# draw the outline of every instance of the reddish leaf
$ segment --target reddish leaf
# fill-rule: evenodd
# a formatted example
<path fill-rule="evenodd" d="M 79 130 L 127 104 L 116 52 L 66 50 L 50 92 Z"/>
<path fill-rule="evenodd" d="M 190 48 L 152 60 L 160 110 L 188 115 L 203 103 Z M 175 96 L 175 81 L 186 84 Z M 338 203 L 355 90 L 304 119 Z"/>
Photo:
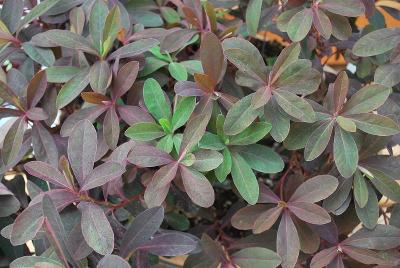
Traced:
<path fill-rule="evenodd" d="M 281 257 L 282 261 L 282 268 L 293 268 L 297 262 L 299 254 L 300 248 L 300 244 L 296 228 L 290 216 L 288 211 L 284 211 L 281 221 L 279 225 L 277 237 L 277 254 Z"/>
<path fill-rule="evenodd" d="M 144 250 L 154 255 L 163 256 L 175 256 L 184 255 L 189 253 L 194 250 L 197 246 L 197 242 L 193 238 L 188 235 L 182 233 L 174 232 L 166 233 L 156 236 L 151 240 L 142 245 L 137 249 Z"/>
<path fill-rule="evenodd" d="M 100 186 L 101 186 L 114 179 L 120 176 L 124 173 L 125 170 L 122 165 L 112 162 L 107 162 L 98 166 L 91 171 L 86 177 L 81 187 L 81 190 L 84 191 Z"/>
<path fill-rule="evenodd" d="M 113 89 L 112 93 L 114 98 L 117 99 L 119 98 L 127 92 L 132 86 L 136 79 L 139 69 L 139 62 L 135 61 L 130 61 L 120 68 L 120 69 L 114 82 Z"/>
<path fill-rule="evenodd" d="M 56 185 L 63 188 L 67 188 L 71 189 L 72 187 L 65 178 L 64 176 L 59 170 L 52 166 L 44 162 L 38 161 L 33 161 L 26 163 L 24 166 L 25 170 L 31 175 L 39 178 L 48 182 Z"/>
<path fill-rule="evenodd" d="M 315 255 L 314 256 L 311 261 L 310 266 L 310 268 L 322 268 L 328 266 L 338 254 L 337 249 L 336 247 L 332 247 L 327 249 L 322 250 Z"/>
<path fill-rule="evenodd" d="M 35 107 L 43 96 L 46 90 L 47 84 L 47 80 L 46 71 L 42 70 L 35 74 L 35 75 L 30 82 L 27 89 L 27 107 L 30 108 Z"/>
<path fill-rule="evenodd" d="M 328 197 L 335 191 L 339 184 L 337 179 L 330 175 L 320 175 L 312 178 L 301 184 L 290 198 L 290 202 L 305 202 L 314 203 L 322 200 Z"/>
<path fill-rule="evenodd" d="M 282 207 L 274 207 L 260 214 L 259 215 L 254 223 L 253 232 L 253 233 L 258 234 L 270 229 L 274 224 L 277 220 L 281 214 L 282 210 Z"/>
<path fill-rule="evenodd" d="M 141 167 L 152 167 L 165 165 L 170 163 L 174 161 L 171 156 L 167 153 L 155 147 L 149 145 L 143 144 L 135 144 L 132 149 L 128 156 L 128 161 L 133 164 L 137 165 Z"/>
<path fill-rule="evenodd" d="M 200 49 L 200 60 L 201 60 L 204 72 L 206 74 L 210 77 L 214 84 L 218 83 L 222 77 L 221 77 L 224 67 L 225 63 L 225 59 L 222 48 L 221 44 L 217 36 L 211 32 L 206 32 L 202 37 Z"/>
<path fill-rule="evenodd" d="M 288 205 L 289 210 L 292 212 L 300 219 L 306 222 L 313 224 L 324 224 L 328 223 L 332 220 L 331 219 L 328 213 L 324 209 L 317 205 L 311 203 L 301 202 L 292 202 L 288 203 Z"/>

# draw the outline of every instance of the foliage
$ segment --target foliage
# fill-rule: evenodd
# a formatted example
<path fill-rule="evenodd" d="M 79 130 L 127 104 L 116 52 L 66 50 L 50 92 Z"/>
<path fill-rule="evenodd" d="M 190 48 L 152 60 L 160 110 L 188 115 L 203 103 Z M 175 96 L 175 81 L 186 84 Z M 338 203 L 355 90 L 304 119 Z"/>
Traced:
<path fill-rule="evenodd" d="M 183 267 L 187 268 L 330 267 L 398 267 L 400 263 L 400 159 L 398 155 L 400 107 L 400 27 L 387 28 L 383 14 L 399 19 L 400 6 L 394 1 L 352 0 L 254 0 L 247 1 L 154 0 L 45 0 L 39 1 L 5 0 L 1 4 L 0 23 L 0 168 L 0 267 Z M 361 29 L 354 21 L 365 15 L 370 24 Z M 345 61 L 345 66 L 333 66 L 330 61 L 334 56 Z M 280 44 L 271 40 L 271 32 L 280 37 Z M 175 256 L 185 256 L 184 261 L 176 265 Z"/>

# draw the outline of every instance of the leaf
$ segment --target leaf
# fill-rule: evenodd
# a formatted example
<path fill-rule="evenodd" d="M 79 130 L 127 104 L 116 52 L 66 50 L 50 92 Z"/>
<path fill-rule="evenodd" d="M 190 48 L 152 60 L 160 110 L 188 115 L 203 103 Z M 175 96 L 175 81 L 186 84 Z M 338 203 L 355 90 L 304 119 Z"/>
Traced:
<path fill-rule="evenodd" d="M 248 203 L 252 205 L 256 204 L 259 196 L 259 188 L 258 184 L 257 179 L 248 163 L 238 154 L 232 154 L 232 170 L 231 170 L 233 181 L 236 187 L 241 195 Z"/>
<path fill-rule="evenodd" d="M 388 87 L 392 87 L 400 83 L 400 65 L 398 64 L 385 64 L 378 66 L 378 67 L 375 72 L 374 78 L 374 82 L 382 85 Z"/>
<path fill-rule="evenodd" d="M 11 263 L 9 267 L 12 268 L 34 268 L 38 267 L 39 264 L 43 264 L 50 265 L 49 267 L 54 268 L 60 268 L 64 266 L 57 260 L 55 260 L 51 258 L 39 256 L 24 256 L 15 260 Z M 43 267 L 45 266 L 40 266 Z"/>
<path fill-rule="evenodd" d="M 119 256 L 115 255 L 106 255 L 100 260 L 96 267 L 99 268 L 129 268 L 131 267 L 129 263 Z"/>
<path fill-rule="evenodd" d="M 261 0 L 251 0 L 248 5 L 246 11 L 246 22 L 248 33 L 252 36 L 256 36 L 259 23 L 261 14 L 261 10 L 263 1 Z"/>
<path fill-rule="evenodd" d="M 329 223 L 331 219 L 328 213 L 324 209 L 317 205 L 311 203 L 305 202 L 292 202 L 292 201 L 288 203 L 288 207 L 290 211 L 294 213 L 298 218 L 306 222 L 313 224 L 321 225 Z"/>
<path fill-rule="evenodd" d="M 302 202 L 315 203 L 327 198 L 335 191 L 339 184 L 337 179 L 330 175 L 318 175 L 306 181 L 299 186 L 290 198 L 290 202 Z"/>
<path fill-rule="evenodd" d="M 181 20 L 180 16 L 176 10 L 170 7 L 166 7 L 164 6 L 160 8 L 161 13 L 165 21 L 169 24 L 173 24 L 177 23 Z"/>
<path fill-rule="evenodd" d="M 184 215 L 177 212 L 168 212 L 170 213 L 166 213 L 165 218 L 166 223 L 172 228 L 175 230 L 183 231 L 187 231 L 188 230 L 190 226 L 190 222 L 188 218 Z"/>
<path fill-rule="evenodd" d="M 199 143 L 199 147 L 203 149 L 207 149 L 219 151 L 219 150 L 223 150 L 225 148 L 225 144 L 224 143 L 218 135 L 213 134 L 209 132 L 205 132 L 205 133 Z"/>
<path fill-rule="evenodd" d="M 3 5 L 1 13 L 1 19 L 7 27 L 8 29 L 11 33 L 15 33 L 19 25 L 19 23 L 23 13 L 24 4 L 23 0 L 4 0 Z"/>
<path fill-rule="evenodd" d="M 39 102 L 43 96 L 46 90 L 47 85 L 47 81 L 46 72 L 43 70 L 35 74 L 35 75 L 29 83 L 27 89 L 27 106 L 30 108 L 35 107 Z"/>
<path fill-rule="evenodd" d="M 89 30 L 93 45 L 96 49 L 100 55 L 102 55 L 103 49 L 103 31 L 106 19 L 108 12 L 108 8 L 106 4 L 103 0 L 95 0 L 92 8 L 90 12 L 89 25 Z"/>
<path fill-rule="evenodd" d="M 114 234 L 109 222 L 102 208 L 97 205 L 91 203 L 85 202 L 80 202 L 78 207 L 82 214 L 81 222 L 82 232 L 85 240 L 90 247 L 99 254 L 104 255 L 111 254 L 114 248 Z"/>
<path fill-rule="evenodd" d="M 317 30 L 325 39 L 329 39 L 332 33 L 332 26 L 331 22 L 329 18 L 321 9 L 317 8 L 318 9 L 312 9 L 313 13 L 313 24 L 314 26 Z"/>
<path fill-rule="evenodd" d="M 164 165 L 168 164 L 174 161 L 171 156 L 167 153 L 152 146 L 144 144 L 135 144 L 132 149 L 127 158 L 129 162 L 135 165 L 142 167 L 152 167 Z"/>
<path fill-rule="evenodd" d="M 299 43 L 293 43 L 282 50 L 274 64 L 272 69 L 272 73 L 271 75 L 272 79 L 271 83 L 275 82 L 288 67 L 298 59 L 300 53 L 301 47 Z"/>
<path fill-rule="evenodd" d="M 165 135 L 165 133 L 161 126 L 157 124 L 149 122 L 143 122 L 141 123 L 136 123 L 134 124 L 125 131 L 125 136 L 126 136 L 134 140 L 141 141 L 150 141 L 161 137 Z"/>
<path fill-rule="evenodd" d="M 38 63 L 44 66 L 49 67 L 53 65 L 55 61 L 55 57 L 51 49 L 46 49 L 34 46 L 31 44 L 27 42 L 26 42 L 22 44 L 22 48 L 23 48 L 25 53 L 33 60 Z"/>
<path fill-rule="evenodd" d="M 49 83 L 63 83 L 67 82 L 71 79 L 77 74 L 81 71 L 81 69 L 77 67 L 73 66 L 53 66 L 45 69 L 47 75 L 47 79 Z"/>
<path fill-rule="evenodd" d="M 234 228 L 241 230 L 252 230 L 255 225 L 255 221 L 260 215 L 260 213 L 264 213 L 266 209 L 266 207 L 262 204 L 255 204 L 257 205 L 246 206 L 238 210 L 231 218 L 231 223 Z"/>
<path fill-rule="evenodd" d="M 221 164 L 214 170 L 216 178 L 217 176 L 218 181 L 222 182 L 226 180 L 227 175 L 231 173 L 232 163 L 232 157 L 230 151 L 226 148 L 224 148 L 222 154 L 223 152 L 223 160 Z"/>
<path fill-rule="evenodd" d="M 369 85 L 364 87 L 358 91 L 354 94 L 352 96 L 346 103 L 343 110 L 345 114 L 349 115 L 354 114 L 358 114 L 367 113 L 376 109 L 383 105 L 389 96 L 391 92 L 391 88 L 389 88 L 379 85 Z"/>
<path fill-rule="evenodd" d="M 89 83 L 90 79 L 90 72 L 88 68 L 87 68 L 81 71 L 80 71 L 80 72 L 65 84 L 63 86 L 59 92 L 57 96 L 56 103 L 57 109 L 60 109 L 64 107 L 74 100 L 86 87 Z"/>
<path fill-rule="evenodd" d="M 158 120 L 163 119 L 161 118 L 167 119 L 171 119 L 171 114 L 170 105 L 169 105 L 165 95 L 158 82 L 155 79 L 151 78 L 145 81 L 143 88 L 143 96 L 144 102 L 147 108 L 152 115 Z"/>
<path fill-rule="evenodd" d="M 118 163 L 114 162 L 106 162 L 94 168 L 92 172 L 89 173 L 86 177 L 84 182 L 80 189 L 86 191 L 103 185 L 109 182 L 113 179 L 117 178 L 123 174 L 125 170 L 123 166 Z"/>
<path fill-rule="evenodd" d="M 355 0 L 324 0 L 319 3 L 319 8 L 321 8 L 329 11 L 333 13 L 348 17 L 355 17 L 363 15 L 365 12 L 365 8 L 362 2 L 363 1 Z"/>
<path fill-rule="evenodd" d="M 341 116 L 337 116 L 336 119 L 336 121 L 341 128 L 342 129 L 347 132 L 356 132 L 356 125 L 351 119 Z"/>
<path fill-rule="evenodd" d="M 359 262 L 366 264 L 387 264 L 387 261 L 381 256 L 376 252 L 370 250 L 352 247 L 350 246 L 343 246 L 342 248 L 344 253 L 348 255 L 351 258 Z"/>
<path fill-rule="evenodd" d="M 54 47 L 59 46 L 71 49 L 78 50 L 89 53 L 90 54 L 97 55 L 97 51 L 93 48 L 89 41 L 83 37 L 77 34 L 71 32 L 67 30 L 50 30 L 37 34 L 32 37 L 31 42 L 35 45 L 41 47 Z"/>
<path fill-rule="evenodd" d="M 175 80 L 180 81 L 186 81 L 188 77 L 188 74 L 185 66 L 180 63 L 176 62 L 171 62 L 168 66 L 168 70 L 171 75 Z"/>
<path fill-rule="evenodd" d="M 284 164 L 282 158 L 272 149 L 266 146 L 258 144 L 251 145 L 245 146 L 239 148 L 238 151 L 245 161 L 249 164 L 251 168 L 257 171 L 265 173 L 277 173 L 283 170 Z"/>
<path fill-rule="evenodd" d="M 68 158 L 75 176 L 79 183 L 82 184 L 85 180 L 88 175 L 92 172 L 95 160 L 96 153 L 97 149 L 97 136 L 96 131 L 92 124 L 87 120 L 83 120 L 75 126 L 68 140 Z"/>
<path fill-rule="evenodd" d="M 112 60 L 118 58 L 123 59 L 121 58 L 132 57 L 138 55 L 147 51 L 158 44 L 159 44 L 159 41 L 155 39 L 150 38 L 148 39 L 142 39 L 128 44 L 118 49 L 112 53 L 108 56 L 107 60 Z"/>
<path fill-rule="evenodd" d="M 341 71 L 343 72 L 340 72 L 335 81 L 333 87 L 333 94 L 334 108 L 336 112 L 341 111 L 346 99 L 348 93 L 349 85 L 349 81 L 346 71 Z"/>
<path fill-rule="evenodd" d="M 192 167 L 198 171 L 203 172 L 207 172 L 216 169 L 223 161 L 223 156 L 221 153 L 211 150 L 200 150 L 194 153 L 195 157 L 195 160 L 192 166 Z"/>
<path fill-rule="evenodd" d="M 315 121 L 315 114 L 312 107 L 308 102 L 291 92 L 282 90 L 277 90 L 279 91 L 274 91 L 274 96 L 278 104 L 285 112 L 291 116 L 300 120 L 303 122 L 312 123 Z"/>
<path fill-rule="evenodd" d="M 172 30 L 165 35 L 161 41 L 160 48 L 161 52 L 164 53 L 170 53 L 175 52 L 187 45 L 187 44 L 193 37 L 196 33 L 197 32 L 191 29 L 174 29 L 176 30 Z"/>
<path fill-rule="evenodd" d="M 90 85 L 93 90 L 94 91 L 98 93 L 105 94 L 106 92 L 107 87 L 111 84 L 112 74 L 110 66 L 107 61 L 101 61 L 103 60 L 95 62 L 95 64 L 91 66 L 89 75 L 90 79 Z"/>
<path fill-rule="evenodd" d="M 131 61 L 122 66 L 118 72 L 117 76 L 113 82 L 114 84 L 113 88 L 112 93 L 115 98 L 119 98 L 129 91 L 133 85 L 137 77 L 139 69 L 139 62 L 135 61 Z"/>
<path fill-rule="evenodd" d="M 129 256 L 135 250 L 145 242 L 151 238 L 158 230 L 163 220 L 164 216 L 164 211 L 163 207 L 154 207 L 144 211 L 136 216 L 134 220 L 129 226 L 122 239 L 120 250 L 121 248 L 120 256 L 125 258 Z"/>
<path fill-rule="evenodd" d="M 400 242 L 399 238 L 400 234 L 400 229 L 390 225 L 386 225 L 378 224 L 373 230 L 369 230 L 364 228 L 359 230 L 350 237 L 343 241 L 343 244 L 359 248 L 378 250 L 386 250 L 398 247 Z"/>
<path fill-rule="evenodd" d="M 359 207 L 363 208 L 367 204 L 368 198 L 368 191 L 367 184 L 361 172 L 357 171 L 356 171 L 354 175 L 353 187 L 354 197 L 355 200 L 359 206 Z"/>
<path fill-rule="evenodd" d="M 335 163 L 340 173 L 343 177 L 347 178 L 353 175 L 357 168 L 359 158 L 358 153 L 358 149 L 356 144 L 352 135 L 336 126 L 335 131 L 333 149 Z"/>
<path fill-rule="evenodd" d="M 165 199 L 168 193 L 171 181 L 176 177 L 178 166 L 178 162 L 173 162 L 162 167 L 156 172 L 154 174 L 149 184 L 148 184 L 144 194 L 144 199 L 148 207 L 153 207 L 161 205 Z"/>
<path fill-rule="evenodd" d="M 195 107 L 196 103 L 196 99 L 193 97 L 185 97 L 187 98 L 182 98 L 178 103 L 175 108 L 174 113 L 172 117 L 172 124 L 173 128 L 172 131 L 174 131 L 181 127 L 186 123 L 193 111 Z"/>
<path fill-rule="evenodd" d="M 313 19 L 312 10 L 307 8 L 305 8 L 299 12 L 294 15 L 290 20 L 287 27 L 287 32 L 290 38 L 293 42 L 297 42 L 303 40 L 307 35 L 311 28 Z"/>
<path fill-rule="evenodd" d="M 104 118 L 103 125 L 103 134 L 106 142 L 110 149 L 115 149 L 117 146 L 119 138 L 120 130 L 119 119 L 114 107 L 112 107 L 112 108 L 108 110 Z"/>
<path fill-rule="evenodd" d="M 325 150 L 330 140 L 332 133 L 335 121 L 333 120 L 329 120 L 331 121 L 326 121 L 324 122 L 317 128 L 312 132 L 310 137 L 309 137 L 305 147 L 304 154 L 305 158 L 307 161 L 311 161 L 315 159 L 322 154 Z"/>
<path fill-rule="evenodd" d="M 337 249 L 336 247 L 332 247 L 330 248 L 324 249 L 315 254 L 311 261 L 310 266 L 310 268 L 322 268 L 328 266 L 334 259 L 338 254 Z"/>
<path fill-rule="evenodd" d="M 363 131 L 372 135 L 381 136 L 390 136 L 399 133 L 400 129 L 397 123 L 390 118 L 381 115 L 368 113 L 370 114 L 357 114 L 349 116 L 355 123 L 358 129 Z"/>
<path fill-rule="evenodd" d="M 205 32 L 202 36 L 200 47 L 200 58 L 203 71 L 204 69 L 204 74 L 206 74 L 210 77 L 214 84 L 218 83 L 222 78 L 223 73 L 226 63 L 224 55 L 222 46 L 218 38 L 214 33 L 210 32 Z"/>
<path fill-rule="evenodd" d="M 191 252 L 196 249 L 197 245 L 197 241 L 196 241 L 190 236 L 183 233 L 175 232 L 168 233 L 164 233 L 156 236 L 151 240 L 143 244 L 139 249 L 150 253 L 159 256 L 178 256 L 187 254 Z"/>
<path fill-rule="evenodd" d="M 294 268 L 297 261 L 299 254 L 300 248 L 300 244 L 296 228 L 291 218 L 290 217 L 289 212 L 285 211 L 282 216 L 282 218 L 278 228 L 277 239 L 277 254 L 281 257 L 282 261 L 281 265 L 285 268 Z"/>
<path fill-rule="evenodd" d="M 32 8 L 28 14 L 23 17 L 19 24 L 18 31 L 22 29 L 25 25 L 31 22 L 36 18 L 41 16 L 42 15 L 51 8 L 60 2 L 60 0 L 46 0 L 39 3 L 39 4 Z"/>
<path fill-rule="evenodd" d="M 258 216 L 253 224 L 253 232 L 254 234 L 258 234 L 268 230 L 273 226 L 278 219 L 282 212 L 283 208 L 278 206 L 277 206 L 261 213 L 256 216 Z"/>
<path fill-rule="evenodd" d="M 186 192 L 192 201 L 196 204 L 202 207 L 209 207 L 213 205 L 215 198 L 214 191 L 211 184 L 205 176 L 201 173 L 193 169 L 180 165 L 180 171 L 182 178 L 183 184 Z"/>
<path fill-rule="evenodd" d="M 373 178 L 370 179 L 373 184 L 378 190 L 380 192 L 387 197 L 392 200 L 396 202 L 400 202 L 400 186 L 395 180 L 384 173 L 377 170 L 373 170 L 372 172 Z"/>
<path fill-rule="evenodd" d="M 239 134 L 229 137 L 229 144 L 232 145 L 248 145 L 253 144 L 264 138 L 267 133 L 271 130 L 272 126 L 269 122 L 256 122 L 252 124 Z"/>
<path fill-rule="evenodd" d="M 2 158 L 4 164 L 8 165 L 12 163 L 16 160 L 20 152 L 23 142 L 23 138 L 25 130 L 27 126 L 27 123 L 24 118 L 19 118 L 13 123 L 4 138 L 2 150 Z"/>
<path fill-rule="evenodd" d="M 251 94 L 244 97 L 238 101 L 229 109 L 225 120 L 223 129 L 225 134 L 230 135 L 234 135 L 238 134 L 246 129 L 257 117 L 260 113 L 259 110 L 254 109 L 251 104 L 252 94 Z"/>
<path fill-rule="evenodd" d="M 11 236 L 10 240 L 12 245 L 15 246 L 25 244 L 26 242 L 35 238 L 38 232 L 42 226 L 44 220 L 42 212 L 42 207 L 40 203 L 26 207 L 19 215 L 18 215 L 12 226 Z"/>
<path fill-rule="evenodd" d="M 379 206 L 377 197 L 373 188 L 368 184 L 367 183 L 368 191 L 368 200 L 366 205 L 362 208 L 358 206 L 357 202 L 355 202 L 356 213 L 358 217 L 361 221 L 364 226 L 369 229 L 373 229 L 376 225 L 379 217 Z"/>
<path fill-rule="evenodd" d="M 256 268 L 269 267 L 271 268 L 278 267 L 281 262 L 281 258 L 274 252 L 268 249 L 260 247 L 250 247 L 241 250 L 237 252 L 232 255 L 233 262 L 240 267 L 245 268 L 249 268 L 251 267 Z"/>
<path fill-rule="evenodd" d="M 393 28 L 386 28 L 377 30 L 369 33 L 362 37 L 354 44 L 353 48 L 353 52 L 356 56 L 365 57 L 373 56 L 382 54 L 387 52 L 396 47 L 400 42 L 400 29 L 395 27 Z"/>
<path fill-rule="evenodd" d="M 24 169 L 31 175 L 39 178 L 43 180 L 61 187 L 70 189 L 72 188 L 71 186 L 60 171 L 54 167 L 46 163 L 39 161 L 30 161 L 24 165 Z"/>
<path fill-rule="evenodd" d="M 266 81 L 267 76 L 267 72 L 265 64 L 263 59 L 260 53 L 256 47 L 246 40 L 239 38 L 234 37 L 226 39 L 222 42 L 224 53 L 228 60 L 233 64 L 240 70 L 245 73 L 251 76 L 261 82 Z"/>
<path fill-rule="evenodd" d="M 102 56 L 108 55 L 107 54 L 111 48 L 115 40 L 116 39 L 121 27 L 121 15 L 120 10 L 118 5 L 114 5 L 114 6 L 108 14 L 105 21 L 104 28 L 102 36 L 103 37 L 102 50 Z"/>

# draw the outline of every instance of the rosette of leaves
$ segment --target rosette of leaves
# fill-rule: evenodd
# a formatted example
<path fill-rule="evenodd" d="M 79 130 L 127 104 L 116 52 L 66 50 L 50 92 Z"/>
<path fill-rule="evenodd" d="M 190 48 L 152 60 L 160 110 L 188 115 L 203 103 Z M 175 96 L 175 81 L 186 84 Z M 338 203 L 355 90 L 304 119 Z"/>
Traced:
<path fill-rule="evenodd" d="M 328 175 L 319 175 L 308 180 L 301 184 L 288 199 L 284 198 L 282 193 L 280 198 L 265 185 L 261 184 L 260 196 L 258 201 L 259 205 L 252 206 L 248 206 L 239 210 L 232 218 L 232 224 L 235 228 L 245 230 L 252 230 L 254 234 L 260 233 L 270 229 L 282 214 L 277 233 L 277 252 L 282 260 L 282 267 L 287 268 L 294 267 L 297 261 L 301 247 L 299 237 L 305 235 L 298 232 L 304 231 L 304 229 L 309 230 L 309 227 L 305 226 L 297 221 L 297 228 L 293 220 L 294 216 L 307 224 L 322 225 L 331 222 L 331 217 L 327 211 L 314 203 L 318 202 L 330 196 L 336 189 L 338 185 L 338 181 L 335 177 Z M 272 208 L 268 204 L 276 204 Z"/>
<path fill-rule="evenodd" d="M 328 198 L 324 202 L 324 207 L 336 215 L 341 215 L 347 210 L 351 203 L 351 195 L 353 197 L 356 213 L 365 228 L 372 229 L 376 227 L 380 213 L 380 208 L 377 195 L 376 190 L 384 196 L 395 202 L 400 202 L 400 186 L 396 181 L 399 171 L 397 165 L 398 158 L 393 156 L 376 155 L 384 148 L 385 139 L 377 141 L 373 136 L 364 137 L 364 141 L 360 150 L 360 158 L 357 165 L 357 169 L 353 176 L 347 179 L 341 179 L 340 184 L 336 191 Z"/>
<path fill-rule="evenodd" d="M 230 267 L 253 268 L 269 267 L 273 268 L 278 267 L 281 262 L 280 258 L 276 253 L 269 249 L 262 247 L 250 247 L 238 250 L 230 249 L 226 248 L 218 242 L 209 237 L 208 235 L 204 234 L 201 239 L 200 244 L 202 249 L 201 253 L 190 255 L 184 266 L 185 268 L 200 267 Z"/>
<path fill-rule="evenodd" d="M 193 114 L 187 123 L 183 134 L 181 138 L 177 138 L 172 141 L 174 150 L 171 152 L 172 156 L 166 152 L 151 145 L 144 144 L 140 145 L 135 145 L 128 157 L 128 161 L 140 167 L 160 167 L 154 174 L 149 182 L 146 186 L 144 197 L 146 204 L 150 207 L 158 206 L 162 204 L 165 199 L 174 180 L 188 195 L 193 202 L 198 205 L 204 207 L 209 207 L 214 203 L 215 195 L 211 184 L 202 172 L 210 171 L 218 167 L 223 162 L 223 157 L 219 152 L 211 150 L 196 150 L 197 145 L 204 134 L 211 115 L 211 102 L 205 109 L 206 113 Z M 150 112 L 157 118 L 169 118 L 170 112 L 168 104 L 161 106 L 150 106 Z M 133 129 L 137 128 L 137 124 L 126 131 L 127 136 L 131 136 Z M 159 100 L 165 98 L 161 90 L 161 94 L 157 94 Z M 159 87 L 150 87 L 153 89 Z M 159 133 L 162 137 L 164 134 Z M 178 177 L 178 170 L 180 175 Z"/>
<path fill-rule="evenodd" d="M 0 81 L 0 96 L 8 106 L 0 108 L 0 118 L 10 118 L 10 120 L 14 120 L 12 124 L 5 134 L 4 143 L 2 150 L 2 163 L 6 169 L 11 167 L 20 160 L 24 156 L 20 154 L 24 143 L 32 139 L 33 148 L 38 159 L 45 161 L 53 165 L 57 165 L 58 151 L 53 138 L 45 126 L 49 117 L 49 112 L 47 109 L 40 107 L 40 103 L 47 89 L 47 79 L 45 71 L 40 71 L 34 75 L 29 83 L 18 70 L 13 70 L 7 78 L 7 83 Z M 28 126 L 33 127 L 30 131 Z"/>
<path fill-rule="evenodd" d="M 298 59 L 300 52 L 300 45 L 295 43 L 285 48 L 281 53 L 270 71 L 266 65 L 260 53 L 256 47 L 246 40 L 237 38 L 228 38 L 223 41 L 224 52 L 229 61 L 235 65 L 239 70 L 236 74 L 236 82 L 241 85 L 257 91 L 241 99 L 233 105 L 227 114 L 224 126 L 224 130 L 226 134 L 233 135 L 238 134 L 251 124 L 259 115 L 263 107 L 266 120 L 272 123 L 271 135 L 276 141 L 280 142 L 284 140 L 289 132 L 290 124 L 290 120 L 297 120 L 310 123 L 315 121 L 316 117 L 311 104 L 305 99 L 297 95 L 305 96 L 310 94 L 318 89 L 320 82 L 320 76 L 319 72 L 313 69 L 309 60 L 302 59 Z"/>
<path fill-rule="evenodd" d="M 203 73 L 194 73 L 194 78 L 195 82 L 189 81 L 180 81 L 175 84 L 174 89 L 176 94 L 182 96 L 195 96 L 200 97 L 200 103 L 205 103 L 216 100 L 224 107 L 228 109 L 237 101 L 236 97 L 230 95 L 220 91 L 219 86 L 225 74 L 227 64 L 220 41 L 216 35 L 210 32 L 203 35 L 200 50 L 200 57 Z"/>
<path fill-rule="evenodd" d="M 88 25 L 90 36 L 86 37 L 68 30 L 51 30 L 40 33 L 32 37 L 31 43 L 35 46 L 40 48 L 63 47 L 76 51 L 80 64 L 79 68 L 63 67 L 54 67 L 49 70 L 51 74 L 55 73 L 51 81 L 61 83 L 65 83 L 58 94 L 56 102 L 58 109 L 62 108 L 75 99 L 89 84 L 94 91 L 101 94 L 105 94 L 112 81 L 112 67 L 109 62 L 114 60 L 118 61 L 122 59 L 139 55 L 158 44 L 158 40 L 154 39 L 145 39 L 127 44 L 117 49 L 110 54 L 109 53 L 114 44 L 118 34 L 121 29 L 121 22 L 120 13 L 118 5 L 114 5 L 110 11 L 108 5 L 102 0 L 96 0 L 91 10 Z M 90 64 L 83 53 L 86 53 L 99 59 L 91 64 Z"/>
<path fill-rule="evenodd" d="M 259 187 L 257 178 L 253 170 L 264 173 L 277 173 L 283 170 L 284 164 L 280 156 L 269 147 L 256 143 L 265 137 L 271 129 L 271 124 L 267 122 L 254 122 L 240 133 L 235 135 L 226 135 L 223 128 L 225 119 L 223 115 L 219 114 L 216 119 L 216 134 L 207 131 L 199 143 L 199 147 L 205 149 L 222 151 L 223 161 L 214 171 L 216 178 L 221 182 L 225 181 L 228 175 L 231 174 L 235 186 L 242 197 L 250 204 L 255 204 L 259 198 Z"/>
<path fill-rule="evenodd" d="M 277 20 L 277 26 L 280 31 L 286 32 L 291 40 L 295 42 L 298 42 L 304 39 L 308 34 L 313 26 L 321 36 L 328 40 L 332 35 L 340 40 L 346 40 L 352 35 L 352 29 L 347 17 L 357 17 L 363 15 L 365 11 L 364 3 L 360 0 L 352 0 L 348 1 L 340 0 L 313 0 L 310 7 L 307 6 L 303 8 L 301 7 L 290 9 L 281 13 Z"/>
<path fill-rule="evenodd" d="M 338 235 L 338 231 L 336 225 L 332 223 L 326 226 L 322 226 L 319 233 L 323 236 L 331 247 L 327 246 L 315 255 L 312 259 L 310 265 L 311 268 L 335 267 L 346 267 L 348 258 L 365 265 L 379 265 L 379 267 L 392 267 L 398 265 L 398 257 L 394 250 L 389 251 L 399 246 L 400 229 L 389 225 L 377 225 L 373 230 L 361 229 L 356 232 L 351 236 L 339 242 Z M 326 236 L 326 231 L 335 234 L 330 237 Z"/>
<path fill-rule="evenodd" d="M 400 29 L 395 27 L 396 28 L 387 28 L 381 29 L 367 33 L 358 40 L 354 45 L 352 51 L 354 55 L 361 57 L 367 57 L 378 56 L 384 54 L 391 54 L 386 57 L 385 64 L 379 64 L 374 75 L 374 82 L 389 87 L 397 86 L 400 82 L 400 52 L 399 48 L 400 40 Z"/>
<path fill-rule="evenodd" d="M 196 105 L 196 99 L 193 97 L 177 98 L 174 102 L 174 110 L 172 114 L 171 109 L 171 104 L 165 92 L 161 88 L 158 82 L 154 78 L 150 78 L 145 81 L 143 88 L 143 96 L 144 104 L 150 114 L 149 119 L 144 122 L 136 122 L 125 131 L 126 136 L 136 141 L 150 141 L 158 139 L 157 147 L 170 154 L 174 147 L 174 141 L 178 138 L 174 132 L 186 124 Z"/>
<path fill-rule="evenodd" d="M 103 136 L 107 145 L 111 149 L 116 149 L 119 138 L 120 130 L 119 120 L 120 118 L 128 124 L 143 120 L 148 120 L 151 118 L 144 110 L 137 106 L 127 105 L 122 101 L 122 97 L 131 89 L 136 79 L 139 69 L 139 62 L 135 61 L 130 61 L 122 66 L 117 73 L 109 90 L 110 96 L 102 93 L 94 92 L 84 92 L 80 94 L 83 100 L 93 105 L 86 108 L 83 108 L 69 116 L 62 126 L 60 133 L 64 138 L 70 135 L 74 126 L 80 121 L 84 119 L 94 122 L 98 118 L 105 114 L 103 121 Z"/>
<path fill-rule="evenodd" d="M 362 88 L 355 93 L 346 101 L 349 88 L 349 81 L 346 72 L 341 72 L 334 83 L 329 86 L 329 89 L 323 106 L 316 103 L 313 104 L 317 113 L 317 122 L 309 127 L 306 132 L 311 134 L 308 139 L 300 139 L 304 133 L 299 135 L 301 127 L 295 129 L 286 142 L 291 149 L 305 148 L 304 153 L 305 159 L 308 161 L 314 160 L 324 152 L 328 145 L 333 134 L 333 155 L 336 166 L 341 175 L 346 178 L 352 176 L 356 170 L 359 158 L 358 148 L 353 136 L 357 129 L 369 134 L 377 136 L 389 136 L 399 133 L 400 129 L 396 122 L 390 118 L 372 112 L 385 103 L 391 92 L 391 89 L 381 85 L 375 84 L 368 85 Z M 303 131 L 307 128 L 302 128 Z"/>

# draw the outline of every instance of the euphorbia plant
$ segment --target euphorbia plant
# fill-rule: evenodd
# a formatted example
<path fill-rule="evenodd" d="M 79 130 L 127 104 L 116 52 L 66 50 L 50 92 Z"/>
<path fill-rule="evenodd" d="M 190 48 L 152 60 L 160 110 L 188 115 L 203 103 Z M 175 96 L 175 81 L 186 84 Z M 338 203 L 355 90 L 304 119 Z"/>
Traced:
<path fill-rule="evenodd" d="M 45 0 L 39 1 L 3 0 L 0 6 L 0 206 L 0 266 L 15 268 L 27 267 L 121 267 L 125 268 L 176 267 L 192 268 L 337 267 L 398 267 L 400 243 L 399 126 L 400 116 L 400 32 L 396 24 L 398 4 L 393 0 L 289 0 L 211 1 L 189 0 Z"/>

